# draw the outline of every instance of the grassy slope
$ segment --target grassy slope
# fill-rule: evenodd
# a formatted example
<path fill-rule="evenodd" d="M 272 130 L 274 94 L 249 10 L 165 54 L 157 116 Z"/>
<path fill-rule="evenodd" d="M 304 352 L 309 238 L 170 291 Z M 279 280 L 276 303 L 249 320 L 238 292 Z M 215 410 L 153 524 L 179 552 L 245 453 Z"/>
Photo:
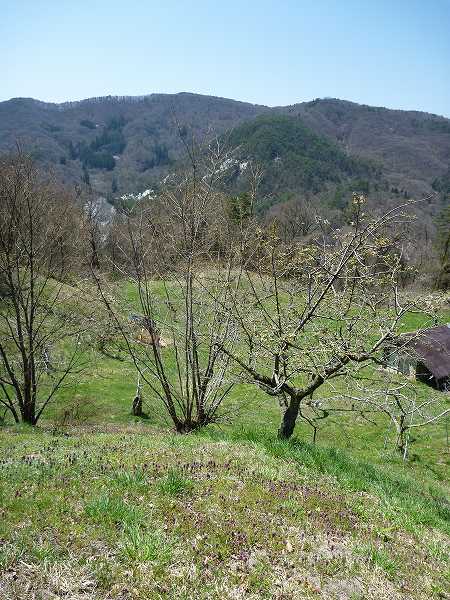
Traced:
<path fill-rule="evenodd" d="M 412 478 L 351 459 L 344 453 L 315 448 L 306 444 L 277 442 L 270 437 L 252 434 L 217 440 L 201 436 L 178 437 L 160 431 L 124 428 L 121 432 L 87 433 L 56 437 L 44 432 L 6 432 L 0 435 L 2 452 L 0 537 L 3 541 L 0 557 L 3 575 L 0 585 L 1 598 L 62 597 L 90 599 L 117 598 L 323 598 L 442 598 L 444 593 L 446 505 L 442 492 L 435 486 L 417 486 Z"/>
<path fill-rule="evenodd" d="M 331 421 L 319 435 L 319 447 L 305 443 L 311 434 L 300 425 L 295 441 L 285 444 L 274 439 L 278 418 L 277 402 L 249 386 L 237 386 L 227 406 L 235 416 L 234 421 L 185 438 L 172 435 L 159 407 L 148 398 L 148 419 L 141 422 L 128 414 L 135 387 L 135 375 L 130 365 L 102 357 L 92 364 L 92 379 L 65 393 L 65 399 L 90 400 L 90 423 L 64 434 L 52 435 L 49 428 L 59 409 L 50 410 L 41 430 L 31 431 L 20 427 L 0 429 L 0 598 L 15 599 L 66 597 L 73 599 L 140 598 L 444 598 L 448 517 L 444 486 L 448 459 L 444 424 L 419 432 L 412 446 L 412 461 L 405 464 L 389 449 L 384 448 L 386 423 Z M 423 318 L 417 315 L 404 324 L 405 330 L 417 327 Z"/>

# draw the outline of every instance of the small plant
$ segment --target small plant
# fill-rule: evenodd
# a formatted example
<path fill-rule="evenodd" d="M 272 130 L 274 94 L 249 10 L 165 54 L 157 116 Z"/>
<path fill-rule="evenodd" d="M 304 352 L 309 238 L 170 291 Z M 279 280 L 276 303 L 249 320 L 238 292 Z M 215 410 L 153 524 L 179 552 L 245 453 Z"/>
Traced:
<path fill-rule="evenodd" d="M 147 484 L 147 480 L 144 472 L 140 469 L 130 471 L 122 470 L 116 473 L 113 478 L 114 482 L 120 487 L 124 488 L 137 487 L 145 487 Z"/>
<path fill-rule="evenodd" d="M 166 495 L 174 496 L 178 496 L 182 495 L 187 492 L 192 488 L 192 481 L 185 477 L 181 471 L 177 469 L 172 468 L 168 470 L 168 471 L 165 477 L 160 481 L 158 485 L 160 492 Z"/>
<path fill-rule="evenodd" d="M 48 542 L 44 542 L 34 548 L 32 554 L 37 561 L 41 563 L 52 563 L 58 560 L 58 552 L 57 547 L 53 545 Z"/>
<path fill-rule="evenodd" d="M 124 557 L 133 562 L 157 562 L 165 564 L 171 559 L 171 548 L 164 536 L 163 533 L 157 530 L 150 532 L 143 530 L 136 525 L 132 525 L 125 528 L 124 539 L 122 546 L 122 553 Z"/>
<path fill-rule="evenodd" d="M 367 561 L 372 565 L 380 568 L 386 572 L 391 577 L 395 575 L 399 568 L 397 562 L 389 556 L 389 555 L 385 550 L 376 547 L 372 545 L 367 545 L 362 548 L 358 553 L 364 556 Z"/>
<path fill-rule="evenodd" d="M 143 514 L 137 507 L 129 505 L 119 498 L 108 496 L 101 496 L 86 504 L 85 511 L 88 516 L 96 522 L 101 523 L 105 522 L 119 524 L 123 525 L 124 527 L 139 524 L 143 519 Z"/>

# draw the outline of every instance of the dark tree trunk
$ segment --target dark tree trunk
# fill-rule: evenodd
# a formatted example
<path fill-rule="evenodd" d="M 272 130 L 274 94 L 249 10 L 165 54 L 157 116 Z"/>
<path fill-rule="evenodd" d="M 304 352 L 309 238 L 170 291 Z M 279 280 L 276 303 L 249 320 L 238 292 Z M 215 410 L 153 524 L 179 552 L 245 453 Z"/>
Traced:
<path fill-rule="evenodd" d="M 288 406 L 284 410 L 278 432 L 278 437 L 282 439 L 288 439 L 292 436 L 295 426 L 299 411 L 300 403 L 300 399 L 294 398 L 289 401 Z"/>
<path fill-rule="evenodd" d="M 20 419 L 19 414 L 10 398 L 7 396 L 7 402 L 4 403 L 4 411 L 3 418 L 0 414 L 0 424 L 4 422 L 5 421 L 5 417 L 8 412 L 9 411 L 12 415 L 14 420 L 16 424 L 20 423 Z M 20 402 L 19 405 L 20 407 Z"/>
<path fill-rule="evenodd" d="M 22 421 L 26 423 L 31 425 L 35 425 L 36 421 L 34 412 L 34 408 L 31 403 L 28 403 L 23 406 L 22 412 L 21 410 L 22 416 Z"/>
<path fill-rule="evenodd" d="M 31 368 L 28 361 L 24 367 L 24 376 L 23 387 L 24 387 L 22 395 L 23 401 L 23 406 L 21 406 L 22 421 L 31 425 L 36 425 L 35 405 L 35 401 L 33 396 L 32 387 L 32 377 Z"/>
<path fill-rule="evenodd" d="M 143 415 L 143 406 L 142 399 L 139 395 L 134 398 L 133 403 L 132 410 L 132 414 L 135 416 L 142 417 Z"/>
<path fill-rule="evenodd" d="M 195 424 L 190 422 L 191 421 L 188 421 L 184 422 L 178 422 L 175 427 L 176 428 L 176 432 L 180 434 L 186 434 L 192 432 L 195 428 Z"/>
<path fill-rule="evenodd" d="M 20 421 L 19 416 L 17 412 L 13 406 L 12 406 L 8 408 L 11 412 L 13 416 L 15 423 L 20 423 Z"/>

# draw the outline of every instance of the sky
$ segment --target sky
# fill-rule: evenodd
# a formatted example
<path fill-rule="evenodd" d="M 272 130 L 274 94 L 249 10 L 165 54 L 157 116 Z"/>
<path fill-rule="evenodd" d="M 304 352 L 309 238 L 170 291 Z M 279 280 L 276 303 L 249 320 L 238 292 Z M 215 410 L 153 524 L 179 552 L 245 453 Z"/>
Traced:
<path fill-rule="evenodd" d="M 422 110 L 450 117 L 450 0 L 93 0 L 0 0 L 0 101 L 15 97 L 29 97 L 55 102 L 107 95 L 136 95 L 185 91 L 218 96 L 273 106 L 290 104 L 322 97 L 334 97 L 366 104 L 391 108 Z"/>

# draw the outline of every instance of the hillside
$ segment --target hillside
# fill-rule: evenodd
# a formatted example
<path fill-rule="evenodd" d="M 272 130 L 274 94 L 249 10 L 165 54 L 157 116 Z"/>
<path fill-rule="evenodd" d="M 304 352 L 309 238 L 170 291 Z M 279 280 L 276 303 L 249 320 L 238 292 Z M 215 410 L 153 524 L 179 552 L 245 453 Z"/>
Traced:
<path fill-rule="evenodd" d="M 118 354 L 113 355 L 97 340 L 86 351 L 86 372 L 73 374 L 77 380 L 63 388 L 35 427 L 12 423 L 11 414 L 0 420 L 0 599 L 11 600 L 67 598 L 71 600 L 358 600 L 445 600 L 449 514 L 448 491 L 448 433 L 443 419 L 418 428 L 411 438 L 407 462 L 394 447 L 396 433 L 384 414 L 328 415 L 314 437 L 306 421 L 299 423 L 291 441 L 277 439 L 276 432 L 280 417 L 278 400 L 244 381 L 236 384 L 225 401 L 218 422 L 186 435 L 175 434 L 162 403 L 150 387 L 144 388 L 144 416 L 135 418 L 130 411 L 138 377 L 134 364 Z M 120 291 L 128 299 L 126 315 L 138 311 L 138 291 L 126 281 Z M 406 332 L 428 323 L 430 316 L 414 313 L 401 325 Z M 99 310 L 89 324 L 93 336 L 95 320 L 112 348 L 120 349 L 109 336 Z M 158 279 L 153 288 L 162 298 L 171 285 Z M 71 305 L 73 295 L 66 289 L 58 296 Z M 164 347 L 164 360 L 170 363 L 171 347 Z M 445 323 L 450 315 L 444 308 L 438 317 Z M 417 381 L 417 388 L 426 394 L 426 385 Z M 324 394 L 337 391 L 335 381 Z M 180 315 L 174 302 L 170 313 Z M 86 287 L 86 298 L 96 303 Z"/>
<path fill-rule="evenodd" d="M 411 196 L 429 193 L 433 182 L 444 175 L 448 168 L 450 153 L 450 121 L 442 117 L 413 111 L 399 111 L 360 105 L 340 100 L 317 100 L 287 107 L 272 108 L 213 97 L 183 93 L 171 95 L 156 94 L 143 97 L 108 97 L 63 104 L 49 104 L 30 99 L 14 99 L 0 103 L 0 151 L 15 148 L 17 142 L 32 152 L 37 159 L 54 170 L 57 176 L 72 182 L 87 179 L 99 193 L 110 197 L 121 192 L 138 191 L 157 184 L 165 174 L 176 168 L 176 163 L 182 154 L 180 135 L 191 131 L 197 138 L 204 139 L 233 129 L 231 140 L 240 145 L 244 139 L 250 154 L 255 150 L 256 158 L 262 158 L 266 168 L 266 192 L 276 193 L 284 186 L 292 191 L 318 190 L 354 175 L 372 175 L 374 168 L 380 176 L 387 193 L 406 193 Z M 274 176 L 281 165 L 282 177 Z M 276 158 L 281 158 L 282 164 L 273 164 Z M 254 119 L 265 114 L 267 120 Z M 262 147 L 270 137 L 270 145 Z"/>
<path fill-rule="evenodd" d="M 333 188 L 347 181 L 353 181 L 353 189 L 358 189 L 360 184 L 357 180 L 363 179 L 376 181 L 380 174 L 375 165 L 366 160 L 348 154 L 340 145 L 329 138 L 315 133 L 303 123 L 300 117 L 270 113 L 245 122 L 235 128 L 226 139 L 232 148 L 237 148 L 241 161 L 255 160 L 263 168 L 263 176 L 261 188 L 262 192 L 279 198 L 283 194 L 301 191 L 315 194 L 327 188 Z M 244 174 L 237 168 L 231 181 L 238 185 L 240 176 Z"/>
<path fill-rule="evenodd" d="M 91 185 L 105 195 L 112 191 L 133 191 L 145 189 L 167 173 L 182 153 L 182 148 L 177 123 L 182 127 L 188 127 L 200 139 L 223 132 L 240 122 L 264 112 L 267 108 L 225 99 L 183 93 L 174 95 L 153 95 L 135 98 L 131 97 L 118 98 L 114 97 L 96 98 L 78 102 L 59 104 L 49 104 L 30 99 L 15 99 L 0 103 L 0 151 L 12 150 L 18 142 L 44 164 L 51 167 L 57 175 L 67 181 L 80 181 L 83 177 L 83 164 L 88 169 Z"/>
<path fill-rule="evenodd" d="M 415 111 L 390 110 L 385 108 L 366 106 L 340 100 L 324 99 L 301 104 L 282 109 L 289 114 L 296 114 L 301 117 L 307 126 L 317 133 L 330 137 L 339 143 L 349 154 L 370 159 L 381 165 L 392 186 L 408 190 L 412 195 L 427 194 L 430 190 L 430 185 L 435 178 L 440 176 L 448 169 L 450 158 L 450 120 L 431 114 Z"/>
<path fill-rule="evenodd" d="M 1 501 L 0 596 L 5 600 L 63 597 L 86 600 L 137 598 L 218 600 L 231 599 L 345 599 L 370 597 L 376 600 L 419 600 L 445 598 L 445 548 L 448 510 L 442 486 L 436 484 L 417 486 L 417 482 L 398 468 L 377 467 L 339 452 L 296 441 L 290 444 L 250 431 L 216 439 L 205 436 L 177 436 L 162 430 L 138 426 L 117 428 L 78 428 L 56 436 L 48 432 L 0 431 L 0 448 L 9 455 L 0 467 L 0 495 Z"/>

